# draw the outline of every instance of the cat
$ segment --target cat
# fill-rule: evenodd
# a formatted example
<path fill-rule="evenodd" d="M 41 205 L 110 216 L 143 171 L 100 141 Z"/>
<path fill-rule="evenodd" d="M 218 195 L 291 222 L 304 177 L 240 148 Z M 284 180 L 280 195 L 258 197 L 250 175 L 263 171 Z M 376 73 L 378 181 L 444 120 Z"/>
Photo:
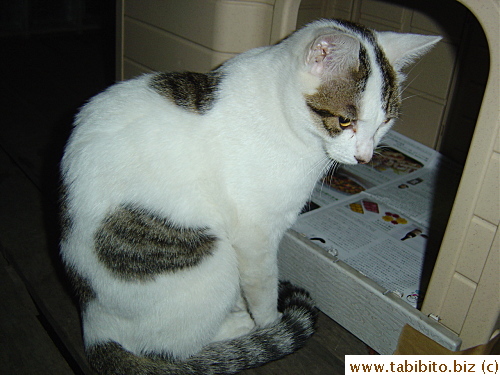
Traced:
<path fill-rule="evenodd" d="M 277 251 L 281 238 L 296 219 L 320 177 L 334 164 L 368 163 L 378 143 L 400 113 L 402 68 L 429 50 L 441 37 L 375 31 L 347 21 L 317 20 L 296 31 L 276 45 L 253 49 L 234 57 L 210 73 L 150 73 L 114 85 L 90 100 L 78 113 L 61 162 L 62 187 L 62 224 L 61 255 L 81 304 L 84 343 L 89 361 L 97 372 L 108 374 L 230 374 L 280 358 L 302 347 L 314 331 L 317 311 L 307 291 L 278 280 Z"/>

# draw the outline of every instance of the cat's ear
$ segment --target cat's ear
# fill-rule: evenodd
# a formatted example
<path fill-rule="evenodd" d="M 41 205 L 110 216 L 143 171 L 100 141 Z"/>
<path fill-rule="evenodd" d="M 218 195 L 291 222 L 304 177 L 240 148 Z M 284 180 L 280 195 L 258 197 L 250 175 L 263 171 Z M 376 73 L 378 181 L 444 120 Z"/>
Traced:
<path fill-rule="evenodd" d="M 360 44 L 358 40 L 348 34 L 328 34 L 318 37 L 310 46 L 306 55 L 306 63 L 310 73 L 320 78 L 326 75 L 330 77 L 340 77 L 344 76 L 353 68 L 359 67 L 359 56 Z"/>
<path fill-rule="evenodd" d="M 378 42 L 384 51 L 389 61 L 394 68 L 398 70 L 411 63 L 416 59 L 426 53 L 438 42 L 442 39 L 440 36 L 433 36 L 414 34 L 407 34 L 392 32 L 377 32 Z"/>

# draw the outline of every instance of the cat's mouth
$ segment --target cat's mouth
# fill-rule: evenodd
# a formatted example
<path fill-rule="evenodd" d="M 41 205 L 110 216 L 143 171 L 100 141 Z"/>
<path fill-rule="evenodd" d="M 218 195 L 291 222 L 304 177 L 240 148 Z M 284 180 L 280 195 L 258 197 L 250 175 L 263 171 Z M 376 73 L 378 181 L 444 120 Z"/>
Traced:
<path fill-rule="evenodd" d="M 345 155 L 328 150 L 327 149 L 326 153 L 329 158 L 336 162 L 341 164 L 354 165 L 359 164 L 359 162 L 356 158 L 355 156 L 351 156 Z"/>

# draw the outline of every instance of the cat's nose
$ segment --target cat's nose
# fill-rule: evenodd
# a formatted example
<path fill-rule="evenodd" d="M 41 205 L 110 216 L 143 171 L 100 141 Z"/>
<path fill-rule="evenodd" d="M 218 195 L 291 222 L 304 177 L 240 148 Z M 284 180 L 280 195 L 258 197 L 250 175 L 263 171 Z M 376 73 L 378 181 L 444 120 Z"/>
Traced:
<path fill-rule="evenodd" d="M 361 164 L 365 164 L 369 162 L 372 159 L 374 147 L 374 143 L 373 138 L 368 138 L 370 139 L 360 139 L 357 141 L 356 148 L 354 155 L 355 159 Z"/>
<path fill-rule="evenodd" d="M 357 163 L 364 164 L 368 163 L 371 159 L 371 157 L 367 157 L 355 156 L 355 159 L 359 162 Z"/>

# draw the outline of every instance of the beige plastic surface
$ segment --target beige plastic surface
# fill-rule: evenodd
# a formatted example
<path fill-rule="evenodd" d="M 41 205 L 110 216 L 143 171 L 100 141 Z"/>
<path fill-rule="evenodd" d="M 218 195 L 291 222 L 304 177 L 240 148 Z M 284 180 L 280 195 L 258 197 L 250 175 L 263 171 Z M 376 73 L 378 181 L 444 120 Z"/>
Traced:
<path fill-rule="evenodd" d="M 118 60 L 117 79 L 122 80 L 148 71 L 175 71 L 184 70 L 205 72 L 212 69 L 234 55 L 252 48 L 276 42 L 295 28 L 295 20 L 290 15 L 296 13 L 297 2 L 282 0 L 224 1 L 220 0 L 204 1 L 194 0 L 172 1 L 144 0 L 120 0 L 118 4 Z"/>
<path fill-rule="evenodd" d="M 436 314 L 441 317 L 441 322 L 456 331 L 463 340 L 463 347 L 469 347 L 486 342 L 498 325 L 498 320 L 500 309 L 500 244 L 498 227 L 500 218 L 499 163 L 500 156 L 499 129 L 500 124 L 499 87 L 500 77 L 499 6 L 497 0 L 461 0 L 476 16 L 481 23 L 489 42 L 490 56 L 490 72 L 487 86 L 459 190 L 423 307 L 423 312 Z M 467 310 L 465 314 L 460 312 Z"/>

